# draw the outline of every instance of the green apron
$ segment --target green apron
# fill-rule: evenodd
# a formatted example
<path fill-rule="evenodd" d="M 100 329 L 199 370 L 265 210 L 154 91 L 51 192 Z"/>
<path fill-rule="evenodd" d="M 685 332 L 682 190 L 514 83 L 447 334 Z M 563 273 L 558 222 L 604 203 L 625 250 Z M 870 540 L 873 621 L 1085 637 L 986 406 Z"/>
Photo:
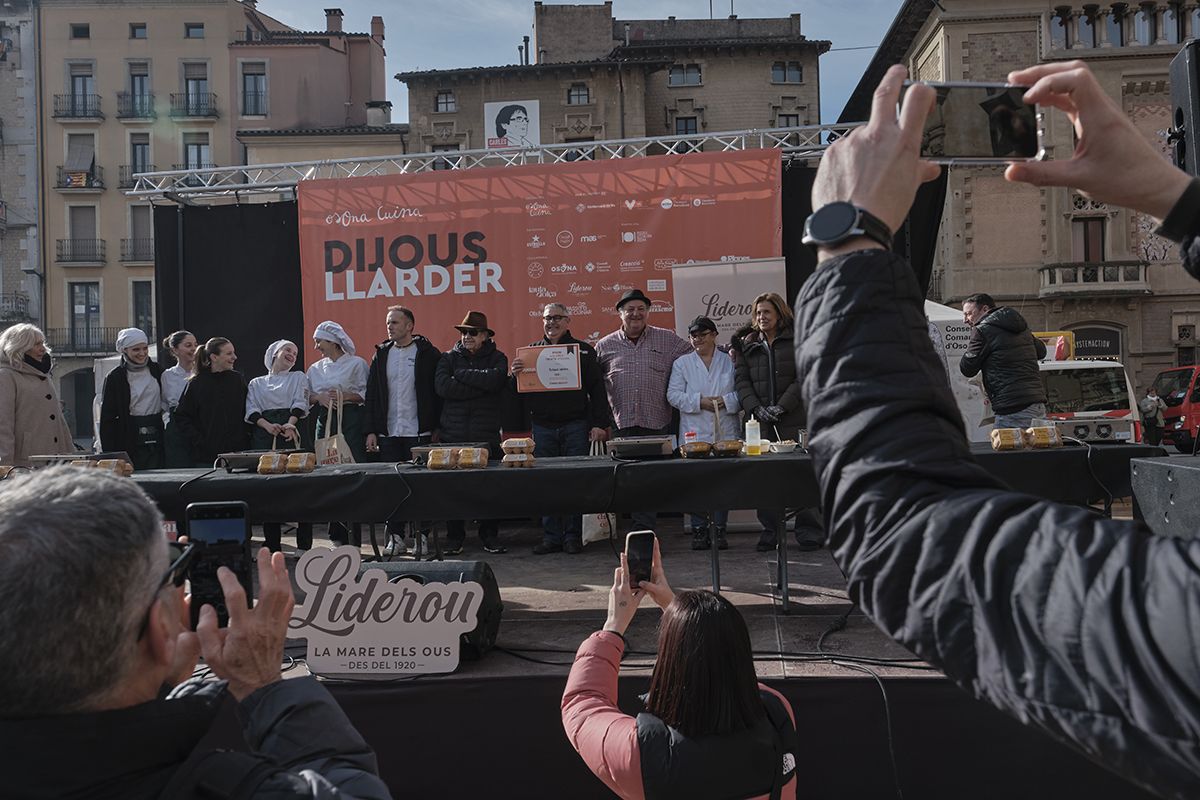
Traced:
<path fill-rule="evenodd" d="M 130 416 L 130 423 L 133 430 L 133 448 L 129 454 L 135 470 L 144 470 L 161 469 L 165 466 L 164 447 L 164 431 L 161 414 L 154 414 L 145 416 Z"/>
<path fill-rule="evenodd" d="M 170 410 L 170 417 L 164 431 L 165 449 L 165 466 L 169 469 L 178 469 L 189 468 L 193 466 L 192 458 L 189 445 L 173 418 L 175 409 L 173 406 Z"/>
<path fill-rule="evenodd" d="M 254 424 L 251 445 L 251 450 L 270 450 L 272 446 L 272 441 L 274 437 L 276 449 L 282 450 L 295 449 L 312 450 L 312 442 L 305 442 L 304 429 L 299 420 L 296 426 L 301 435 L 299 447 L 283 436 L 273 437 L 259 425 Z M 261 412 L 261 416 L 271 423 L 283 425 L 287 423 L 291 417 L 291 409 L 270 409 Z"/>
<path fill-rule="evenodd" d="M 343 407 L 344 411 L 344 419 L 339 422 L 336 408 L 332 412 L 332 429 L 341 433 L 350 447 L 356 463 L 361 464 L 368 462 L 365 439 L 365 410 L 363 405 L 346 403 Z M 325 425 L 327 409 L 317 407 L 320 412 L 316 428 L 316 439 L 325 437 Z"/>

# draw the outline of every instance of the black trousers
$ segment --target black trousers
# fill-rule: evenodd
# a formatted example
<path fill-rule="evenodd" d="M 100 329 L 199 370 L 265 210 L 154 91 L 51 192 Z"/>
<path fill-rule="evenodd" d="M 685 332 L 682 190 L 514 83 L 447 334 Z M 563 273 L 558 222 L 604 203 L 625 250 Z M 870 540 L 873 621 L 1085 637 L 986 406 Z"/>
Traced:
<path fill-rule="evenodd" d="M 412 461 L 412 447 L 430 444 L 431 440 L 431 435 L 421 435 L 413 437 L 377 437 L 379 452 L 373 455 L 373 461 L 381 463 L 396 463 Z M 403 532 L 404 523 L 388 520 L 385 531 L 387 535 L 401 537 Z M 421 521 L 418 525 L 420 533 L 427 534 L 431 529 L 431 523 L 427 521 Z"/>

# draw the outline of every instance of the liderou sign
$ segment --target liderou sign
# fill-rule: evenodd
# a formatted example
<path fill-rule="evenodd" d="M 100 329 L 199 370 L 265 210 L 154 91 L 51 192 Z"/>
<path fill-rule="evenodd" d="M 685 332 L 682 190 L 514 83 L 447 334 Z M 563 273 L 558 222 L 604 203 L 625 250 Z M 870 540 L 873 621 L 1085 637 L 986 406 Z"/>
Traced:
<path fill-rule="evenodd" d="M 372 568 L 360 575 L 361 554 L 353 545 L 333 549 L 313 548 L 301 558 L 296 569 L 296 582 L 306 594 L 303 604 L 296 607 L 289 622 L 289 637 L 308 639 L 307 666 L 315 674 L 345 677 L 391 677 L 409 674 L 448 673 L 458 669 L 461 637 L 476 627 L 485 590 L 478 582 L 420 583 L 408 579 L 389 584 L 386 572 Z"/>

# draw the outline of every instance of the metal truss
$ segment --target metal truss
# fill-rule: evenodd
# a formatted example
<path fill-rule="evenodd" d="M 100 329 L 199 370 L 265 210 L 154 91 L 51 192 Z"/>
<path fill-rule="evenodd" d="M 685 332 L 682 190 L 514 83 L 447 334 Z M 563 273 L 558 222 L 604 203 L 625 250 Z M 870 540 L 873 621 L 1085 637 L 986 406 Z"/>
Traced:
<path fill-rule="evenodd" d="M 780 149 L 785 161 L 818 158 L 828 145 L 862 123 L 851 123 L 673 136 L 555 144 L 523 149 L 488 149 L 284 163 L 140 173 L 134 176 L 136 183 L 125 195 L 140 199 L 203 202 L 215 202 L 257 195 L 292 192 L 297 184 L 307 180 L 419 173 L 440 170 L 465 170 L 486 167 L 512 167 L 533 164 L 569 163 L 584 160 L 605 160 L 700 152 L 724 152 L 754 149 Z"/>

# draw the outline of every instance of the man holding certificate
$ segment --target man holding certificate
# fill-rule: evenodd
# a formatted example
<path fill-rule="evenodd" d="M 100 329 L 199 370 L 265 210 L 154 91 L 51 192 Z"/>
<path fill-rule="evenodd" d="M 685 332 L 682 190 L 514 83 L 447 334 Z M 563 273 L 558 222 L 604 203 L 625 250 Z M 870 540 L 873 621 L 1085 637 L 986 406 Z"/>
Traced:
<path fill-rule="evenodd" d="M 590 442 L 607 440 L 611 418 L 604 381 L 594 347 L 571 336 L 569 328 L 570 318 L 568 309 L 559 302 L 544 306 L 542 317 L 544 336 L 528 347 L 518 348 L 511 364 L 511 373 L 523 422 L 532 432 L 535 443 L 535 457 L 588 455 Z M 532 550 L 539 555 L 557 552 L 576 554 L 582 551 L 582 516 L 575 515 L 567 517 L 543 517 L 543 541 Z"/>

